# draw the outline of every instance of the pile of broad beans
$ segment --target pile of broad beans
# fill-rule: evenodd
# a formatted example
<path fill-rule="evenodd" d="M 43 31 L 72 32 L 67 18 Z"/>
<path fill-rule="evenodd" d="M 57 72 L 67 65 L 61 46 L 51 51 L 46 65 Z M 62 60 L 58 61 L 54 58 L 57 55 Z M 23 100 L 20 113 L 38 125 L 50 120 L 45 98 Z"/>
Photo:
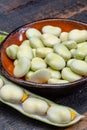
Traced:
<path fill-rule="evenodd" d="M 14 76 L 19 78 L 24 77 L 25 77 L 25 80 L 40 83 L 46 83 L 50 84 L 63 83 L 73 82 L 73 81 L 81 79 L 82 77 L 87 75 L 87 30 L 82 30 L 74 29 L 69 32 L 63 32 L 61 28 L 59 27 L 58 27 L 47 25 L 48 26 L 43 26 L 41 32 L 38 30 L 34 28 L 30 28 L 26 30 L 25 34 L 26 36 L 26 40 L 23 41 L 20 46 L 17 46 L 16 43 L 11 45 L 6 48 L 6 53 L 8 57 L 14 61 L 14 68 L 13 72 Z"/>
<path fill-rule="evenodd" d="M 77 122 L 83 118 L 84 116 L 78 113 L 73 109 L 72 108 L 60 105 L 57 104 L 51 101 L 34 94 L 24 89 L 16 84 L 13 83 L 9 81 L 4 77 L 0 75 L 0 101 L 12 107 L 20 112 L 25 115 L 32 118 L 39 120 L 48 124 L 60 127 L 64 127 L 69 126 L 76 123 Z"/>

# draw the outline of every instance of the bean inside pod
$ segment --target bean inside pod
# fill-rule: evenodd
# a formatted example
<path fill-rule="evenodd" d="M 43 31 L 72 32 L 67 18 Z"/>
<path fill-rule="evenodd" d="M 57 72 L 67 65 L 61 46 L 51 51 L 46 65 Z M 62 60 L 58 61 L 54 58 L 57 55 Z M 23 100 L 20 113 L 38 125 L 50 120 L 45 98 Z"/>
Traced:
<path fill-rule="evenodd" d="M 5 78 L 4 76 L 0 75 L 0 101 L 19 111 L 20 113 L 24 114 L 24 115 L 34 119 L 39 120 L 43 122 L 54 126 L 61 127 L 67 127 L 74 124 L 83 118 L 85 117 L 82 115 L 81 115 L 73 109 L 69 107 L 60 105 L 53 102 L 47 99 L 40 96 L 34 94 L 18 85 L 13 83 Z M 13 92 L 13 97 L 12 95 Z M 18 95 L 17 93 L 18 91 Z"/>

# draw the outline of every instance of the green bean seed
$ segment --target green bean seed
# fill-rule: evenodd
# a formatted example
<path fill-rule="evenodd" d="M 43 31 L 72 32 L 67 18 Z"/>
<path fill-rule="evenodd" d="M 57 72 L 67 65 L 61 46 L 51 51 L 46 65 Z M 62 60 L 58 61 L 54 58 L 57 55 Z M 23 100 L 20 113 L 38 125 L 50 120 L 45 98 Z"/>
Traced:
<path fill-rule="evenodd" d="M 67 41 L 68 41 L 68 32 L 63 32 L 60 34 L 60 38 L 62 42 Z"/>
<path fill-rule="evenodd" d="M 8 102 L 16 103 L 20 102 L 20 101 L 22 98 L 24 93 L 22 89 L 18 87 L 16 86 L 18 85 L 9 84 L 7 84 L 3 86 L 0 90 L 0 97 L 4 100 Z"/>
<path fill-rule="evenodd" d="M 31 65 L 30 60 L 26 57 L 20 57 L 22 58 L 18 59 L 16 64 L 14 68 L 14 71 L 13 72 L 16 77 L 20 77 L 19 78 L 24 76 L 29 70 Z"/>
<path fill-rule="evenodd" d="M 62 77 L 63 79 L 68 81 L 71 82 L 82 78 L 83 77 L 73 72 L 70 68 L 66 67 L 64 68 L 63 69 L 61 75 L 62 73 Z"/>
<path fill-rule="evenodd" d="M 52 106 L 48 109 L 47 114 L 47 118 L 51 121 L 57 123 L 61 123 L 62 124 L 67 123 L 71 121 L 71 114 L 69 110 L 69 109 L 59 106 L 53 105 L 55 106 Z"/>
<path fill-rule="evenodd" d="M 67 41 L 65 41 L 61 44 L 65 45 L 68 49 L 73 49 L 77 48 L 77 43 L 75 41 L 71 40 Z"/>
<path fill-rule="evenodd" d="M 31 37 L 39 37 L 40 39 L 41 35 L 41 32 L 38 30 L 34 28 L 31 28 L 27 29 L 26 33 L 26 37 L 29 39 Z"/>
<path fill-rule="evenodd" d="M 32 59 L 31 64 L 31 70 L 35 71 L 40 69 L 48 67 L 47 66 L 47 65 L 44 60 L 38 57 L 36 57 Z"/>
<path fill-rule="evenodd" d="M 71 58 L 71 54 L 67 47 L 62 44 L 55 44 L 54 47 L 54 51 L 61 56 L 66 60 L 70 59 Z"/>
<path fill-rule="evenodd" d="M 46 62 L 52 69 L 59 70 L 63 69 L 65 66 L 65 60 L 59 55 L 55 53 L 48 53 L 45 59 Z"/>
<path fill-rule="evenodd" d="M 86 47 L 87 49 L 87 42 L 80 42 L 82 43 L 78 43 L 77 45 L 78 49 L 80 47 Z"/>
<path fill-rule="evenodd" d="M 48 26 L 44 26 L 42 29 L 42 32 L 45 33 L 52 34 L 56 36 L 59 36 L 61 32 L 61 28 L 59 27 L 52 26 L 50 25 L 46 25 Z"/>
<path fill-rule="evenodd" d="M 48 78 L 48 84 L 57 84 L 64 83 L 68 83 L 69 81 L 61 79 L 54 78 L 50 78 L 49 80 Z"/>
<path fill-rule="evenodd" d="M 15 59 L 17 58 L 17 54 L 18 50 L 19 47 L 16 45 L 14 44 L 6 48 L 6 53 L 9 58 L 14 60 Z"/>
<path fill-rule="evenodd" d="M 24 40 L 21 45 L 26 45 L 30 46 L 30 41 L 28 40 Z"/>
<path fill-rule="evenodd" d="M 71 65 L 72 63 L 75 59 L 74 57 L 73 59 L 69 59 L 67 62 L 67 66 L 70 67 L 70 63 Z"/>
<path fill-rule="evenodd" d="M 61 78 L 61 74 L 60 71 L 57 70 L 57 71 L 49 67 L 50 68 L 48 68 L 51 74 L 51 78 L 56 78 L 60 79 Z"/>
<path fill-rule="evenodd" d="M 42 48 L 37 48 L 36 50 L 36 54 L 38 57 L 45 58 L 48 53 L 53 52 L 53 49 L 52 48 L 44 47 L 40 47 Z"/>
<path fill-rule="evenodd" d="M 25 100 L 22 104 L 23 110 L 28 113 L 31 114 L 45 115 L 47 111 L 48 107 L 47 101 L 46 103 L 44 100 L 42 100 L 34 98 L 29 98 Z"/>
<path fill-rule="evenodd" d="M 73 40 L 79 43 L 79 42 L 83 42 L 87 40 L 87 30 L 82 30 L 74 29 L 70 31 L 69 34 L 69 39 L 72 40 Z"/>
<path fill-rule="evenodd" d="M 41 39 L 44 45 L 48 47 L 54 47 L 52 46 L 58 43 L 60 43 L 60 39 L 57 37 L 51 34 L 45 34 L 47 33 L 43 34 L 42 33 Z"/>
<path fill-rule="evenodd" d="M 21 44 L 19 47 L 17 54 L 17 58 L 26 57 L 31 60 L 33 57 L 33 53 L 31 47 L 27 44 Z"/>
<path fill-rule="evenodd" d="M 29 72 L 25 75 L 25 80 L 29 81 L 30 80 L 30 76 L 35 72 L 33 71 L 29 70 L 31 71 L 27 71 Z"/>
<path fill-rule="evenodd" d="M 36 71 L 31 75 L 30 76 L 29 80 L 30 78 L 30 81 L 40 83 L 46 83 L 51 76 L 50 71 L 47 69 L 41 69 Z"/>
<path fill-rule="evenodd" d="M 81 60 L 83 60 L 85 58 L 86 54 L 82 49 L 73 49 L 72 48 L 71 53 L 74 59 L 75 58 Z"/>
<path fill-rule="evenodd" d="M 29 38 L 31 47 L 34 48 L 44 47 L 44 46 L 41 40 L 39 39 L 41 38 L 35 37 L 31 37 Z"/>
<path fill-rule="evenodd" d="M 70 65 L 71 70 L 76 73 L 82 75 L 87 75 L 87 63 L 85 61 L 81 60 L 79 60 L 75 59 L 75 61 L 74 59 Z"/>

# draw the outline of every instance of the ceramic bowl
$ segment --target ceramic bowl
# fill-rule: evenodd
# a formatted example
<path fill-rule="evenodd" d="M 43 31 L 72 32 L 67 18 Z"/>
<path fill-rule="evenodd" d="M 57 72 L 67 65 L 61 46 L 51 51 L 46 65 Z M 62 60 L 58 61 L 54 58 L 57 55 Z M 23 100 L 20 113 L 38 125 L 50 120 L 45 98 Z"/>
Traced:
<path fill-rule="evenodd" d="M 68 32 L 73 29 L 86 29 L 87 31 L 87 24 L 76 21 L 65 19 L 48 19 L 46 20 L 42 20 L 27 24 L 20 27 L 16 29 L 8 35 L 6 39 L 5 39 L 1 45 L 1 55 L 0 59 L 1 61 L 1 65 L 0 70 L 5 77 L 12 81 L 25 87 L 31 91 L 36 92 L 34 93 L 39 93 L 41 95 L 64 95 L 72 93 L 84 86 L 84 85 L 87 81 L 87 77 L 85 77 L 79 80 L 72 82 L 68 83 L 56 84 L 42 84 L 33 82 L 25 81 L 22 77 L 21 79 L 14 77 L 13 70 L 14 68 L 13 61 L 8 58 L 5 52 L 6 48 L 10 45 L 14 43 L 15 44 L 19 45 L 26 39 L 25 35 L 25 31 L 29 28 L 33 27 L 41 31 L 41 28 L 46 25 L 60 26 L 58 27 L 62 28 L 62 31 Z"/>

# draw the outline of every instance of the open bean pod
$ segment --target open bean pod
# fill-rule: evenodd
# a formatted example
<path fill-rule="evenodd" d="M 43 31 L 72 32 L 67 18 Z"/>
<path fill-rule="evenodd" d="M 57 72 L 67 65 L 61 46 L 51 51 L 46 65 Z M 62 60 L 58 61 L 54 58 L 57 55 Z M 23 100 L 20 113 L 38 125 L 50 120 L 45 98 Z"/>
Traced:
<path fill-rule="evenodd" d="M 13 108 L 17 110 L 21 113 L 28 117 L 38 120 L 42 121 L 43 122 L 54 126 L 61 127 L 66 127 L 74 124 L 84 117 L 85 116 L 81 115 L 73 109 L 72 108 L 60 105 L 57 104 L 47 99 L 40 96 L 34 94 L 26 90 L 18 85 L 11 82 L 4 77 L 5 76 L 0 75 L 0 101 L 7 105 L 8 105 Z"/>

